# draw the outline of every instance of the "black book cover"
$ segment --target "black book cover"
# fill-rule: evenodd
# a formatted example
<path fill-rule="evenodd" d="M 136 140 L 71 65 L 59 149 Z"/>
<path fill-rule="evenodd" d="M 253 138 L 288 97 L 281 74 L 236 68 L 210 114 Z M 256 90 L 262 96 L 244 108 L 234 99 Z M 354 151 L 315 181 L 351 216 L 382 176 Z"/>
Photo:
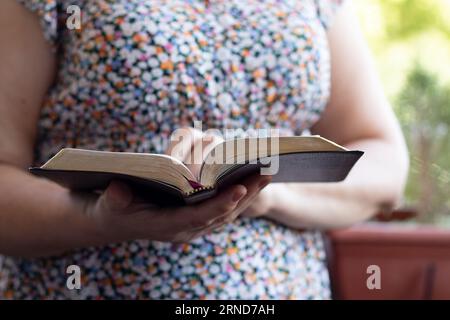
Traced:
<path fill-rule="evenodd" d="M 49 179 L 74 191 L 92 191 L 105 189 L 112 180 L 118 180 L 127 183 L 139 197 L 161 206 L 176 206 L 197 203 L 212 197 L 223 188 L 238 183 L 250 175 L 259 173 L 265 161 L 255 163 L 246 163 L 237 166 L 220 178 L 213 188 L 199 187 L 189 194 L 185 194 L 177 188 L 168 184 L 158 181 L 145 179 L 123 174 L 86 171 L 78 171 L 30 168 L 32 174 Z M 272 182 L 338 182 L 344 180 L 354 165 L 364 153 L 360 151 L 324 151 L 320 152 L 304 152 L 279 155 L 279 170 L 273 177 Z M 191 185 L 197 184 L 191 181 Z"/>

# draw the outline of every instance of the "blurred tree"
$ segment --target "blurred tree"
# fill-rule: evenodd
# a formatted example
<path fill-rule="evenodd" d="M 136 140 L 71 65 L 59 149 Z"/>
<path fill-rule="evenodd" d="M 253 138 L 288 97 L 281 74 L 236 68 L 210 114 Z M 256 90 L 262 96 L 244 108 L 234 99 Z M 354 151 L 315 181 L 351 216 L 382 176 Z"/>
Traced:
<path fill-rule="evenodd" d="M 440 84 L 435 76 L 416 64 L 408 76 L 404 89 L 400 92 L 397 104 L 397 112 L 400 117 L 409 146 L 411 154 L 411 169 L 407 193 L 410 202 L 416 203 L 422 221 L 432 221 L 443 215 L 450 214 L 450 204 L 448 200 L 450 193 L 450 182 L 449 178 L 450 166 L 450 87 L 445 87 Z"/>
<path fill-rule="evenodd" d="M 353 1 L 359 15 L 361 24 L 364 32 L 374 53 L 376 60 L 386 91 L 390 98 L 395 98 L 401 90 L 406 79 L 407 72 L 411 69 L 415 61 L 419 61 L 428 70 L 435 72 L 440 80 L 450 81 L 450 63 L 445 63 L 450 55 L 450 0 L 364 0 L 362 1 Z"/>
<path fill-rule="evenodd" d="M 407 38 L 416 36 L 417 34 L 433 30 L 438 30 L 450 38 L 450 27 L 448 15 L 450 8 L 448 0 L 384 0 L 379 2 L 381 5 L 383 14 L 386 19 L 386 33 L 390 41 L 403 40 Z"/>
<path fill-rule="evenodd" d="M 450 62 L 450 0 L 364 0 L 362 1 L 353 1 L 359 15 L 363 30 L 373 51 L 386 91 L 392 102 L 402 125 L 409 147 L 411 159 L 411 168 L 406 193 L 406 204 L 415 206 L 421 214 L 419 220 L 439 223 L 446 220 L 450 227 Z"/>

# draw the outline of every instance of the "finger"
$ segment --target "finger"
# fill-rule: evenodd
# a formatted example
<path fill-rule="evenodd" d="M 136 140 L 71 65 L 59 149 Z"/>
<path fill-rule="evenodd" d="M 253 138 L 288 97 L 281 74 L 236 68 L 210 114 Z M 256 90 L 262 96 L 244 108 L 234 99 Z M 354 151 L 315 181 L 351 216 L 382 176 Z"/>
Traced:
<path fill-rule="evenodd" d="M 269 185 L 272 180 L 272 176 L 258 176 L 256 177 L 252 177 L 243 183 L 246 187 L 248 191 L 246 196 L 241 200 L 235 212 L 238 216 L 240 214 L 253 203 L 260 193 L 265 187 Z"/>
<path fill-rule="evenodd" d="M 269 214 L 273 204 L 269 203 L 273 200 L 273 189 L 271 190 L 272 185 L 268 185 L 268 186 L 262 189 L 258 194 L 256 198 L 251 201 L 249 205 L 239 216 L 252 217 L 258 217 L 263 215 L 267 217 L 267 214 Z"/>
<path fill-rule="evenodd" d="M 189 228 L 191 230 L 210 226 L 216 218 L 221 217 L 233 211 L 237 206 L 240 200 L 245 197 L 247 191 L 245 187 L 241 185 L 237 185 L 229 188 L 215 197 L 200 204 L 181 208 L 175 211 L 172 215 L 174 224 L 183 229 Z"/>
<path fill-rule="evenodd" d="M 204 143 L 203 144 L 203 158 L 202 160 L 218 145 L 222 143 L 224 141 L 223 138 L 213 134 L 205 134 L 203 138 Z"/>
<path fill-rule="evenodd" d="M 238 205 L 232 210 L 225 210 L 225 212 L 220 215 L 215 217 L 210 220 L 203 220 L 198 223 L 191 224 L 191 228 L 189 232 L 184 234 L 189 234 L 189 239 L 197 238 L 209 234 L 214 231 L 221 229 L 226 225 L 233 222 L 239 215 L 243 211 L 256 199 L 262 189 L 269 184 L 271 180 L 271 176 L 263 176 L 255 175 L 245 180 L 243 184 L 252 190 L 250 195 L 248 190 L 246 194 L 238 201 Z M 186 223 L 184 225 L 185 228 Z"/>
<path fill-rule="evenodd" d="M 190 128 L 182 128 L 177 130 L 171 137 L 171 142 L 169 146 L 166 151 L 166 154 L 171 156 L 183 162 L 185 161 L 187 157 L 191 154 L 192 146 L 195 142 L 202 137 L 202 132 L 196 129 Z"/>
<path fill-rule="evenodd" d="M 257 201 L 259 193 L 258 195 L 258 193 L 248 198 L 244 201 L 241 201 L 241 202 L 238 207 L 237 209 L 236 207 L 235 214 L 238 216 L 248 216 L 252 214 L 255 214 L 255 212 L 252 208 L 252 204 L 256 201 Z M 248 212 L 246 211 L 249 210 Z"/>
<path fill-rule="evenodd" d="M 258 209 L 259 195 L 252 199 L 248 205 L 248 206 L 243 205 L 240 209 L 239 207 L 239 216 L 244 217 L 256 217 L 261 215 L 261 213 Z"/>
<path fill-rule="evenodd" d="M 121 182 L 117 181 L 112 181 L 107 188 L 100 197 L 98 201 L 98 205 L 104 210 L 107 212 L 123 212 L 126 208 L 130 206 L 133 201 L 133 194 L 130 188 L 125 184 Z"/>
<path fill-rule="evenodd" d="M 190 230 L 193 232 L 207 232 L 223 227 L 223 226 L 232 222 L 237 218 L 237 214 L 236 216 L 235 211 L 235 210 L 228 212 L 227 212 L 222 215 L 211 220 L 205 225 L 201 227 Z"/>
<path fill-rule="evenodd" d="M 208 225 L 204 225 L 194 230 L 199 232 L 203 230 L 209 231 L 214 230 L 234 221 L 239 215 L 242 212 L 250 205 L 259 194 L 259 191 L 263 189 L 267 185 L 271 182 L 271 177 L 260 177 L 259 175 L 251 177 L 244 181 L 247 190 L 246 195 L 239 200 L 237 206 L 233 210 L 227 211 L 209 221 Z"/>
<path fill-rule="evenodd" d="M 241 203 L 245 202 L 246 200 L 255 196 L 256 195 L 271 182 L 272 178 L 271 176 L 262 176 L 258 174 L 251 176 L 243 181 L 242 183 L 246 188 L 248 191 L 245 197 L 241 201 Z"/>
<path fill-rule="evenodd" d="M 237 219 L 239 215 L 236 209 L 233 212 L 225 214 L 225 215 L 214 220 L 214 221 L 210 226 L 197 231 L 201 234 L 199 235 L 203 236 L 209 234 L 215 231 L 219 231 L 219 232 L 223 231 L 228 224 L 232 223 Z"/>
<path fill-rule="evenodd" d="M 236 218 L 234 217 L 233 219 L 232 215 L 228 214 L 226 218 L 224 218 L 219 221 L 214 223 L 209 226 L 196 229 L 192 230 L 190 230 L 191 237 L 194 238 L 202 237 L 211 233 L 218 230 L 223 230 L 227 224 L 232 223 Z"/>
<path fill-rule="evenodd" d="M 202 157 L 202 153 L 203 147 L 202 142 L 204 137 L 203 132 L 200 131 L 196 129 L 191 129 L 192 134 L 192 138 L 190 142 L 190 147 L 188 151 L 184 154 L 184 158 L 183 161 L 184 163 L 189 165 L 197 163 L 201 163 L 203 159 Z"/>
<path fill-rule="evenodd" d="M 248 178 L 244 181 L 242 186 L 239 185 L 234 187 L 245 187 L 245 193 L 235 204 L 230 205 L 225 202 L 219 203 L 215 201 L 220 201 L 219 197 L 225 194 L 229 195 L 233 192 L 232 189 L 223 191 L 218 197 L 196 206 L 197 207 L 196 211 L 205 213 L 207 214 L 198 220 L 192 220 L 190 224 L 191 230 L 196 231 L 212 227 L 213 228 L 217 228 L 224 224 L 229 223 L 236 219 L 241 212 L 251 203 L 258 194 L 260 190 L 266 186 L 271 180 L 271 176 L 265 176 L 255 175 Z"/>
<path fill-rule="evenodd" d="M 219 144 L 224 140 L 219 137 L 214 135 L 209 134 L 205 134 L 201 139 L 197 140 L 193 146 L 191 153 L 191 158 L 193 160 L 188 167 L 195 176 L 199 178 L 200 171 L 204 160 L 211 151 Z"/>
<path fill-rule="evenodd" d="M 255 199 L 259 194 L 259 192 L 263 189 L 269 184 L 271 180 L 271 176 L 265 176 L 255 175 L 246 179 L 243 183 L 246 187 L 247 191 L 246 195 L 241 199 L 236 207 L 233 211 L 225 213 L 215 218 L 210 222 L 212 226 L 217 225 L 219 226 L 225 224 L 229 223 L 235 220 Z"/>

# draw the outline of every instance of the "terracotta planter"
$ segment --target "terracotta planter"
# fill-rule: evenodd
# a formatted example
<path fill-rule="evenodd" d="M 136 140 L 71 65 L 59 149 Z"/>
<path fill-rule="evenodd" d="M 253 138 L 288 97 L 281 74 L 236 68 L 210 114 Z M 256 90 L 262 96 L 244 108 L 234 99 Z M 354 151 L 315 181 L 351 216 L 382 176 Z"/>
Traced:
<path fill-rule="evenodd" d="M 348 229 L 330 232 L 327 236 L 327 246 L 334 299 L 450 299 L 450 231 L 431 227 L 413 227 L 378 223 L 358 226 Z M 380 288 L 369 289 L 367 283 L 368 279 L 374 272 L 373 268 L 379 267 L 380 275 Z"/>
<path fill-rule="evenodd" d="M 401 221 L 405 221 L 413 219 L 418 217 L 418 212 L 414 209 L 410 208 L 412 209 L 404 208 L 406 209 L 397 210 L 390 212 L 382 213 L 378 214 L 375 218 L 376 221 L 382 222 Z"/>

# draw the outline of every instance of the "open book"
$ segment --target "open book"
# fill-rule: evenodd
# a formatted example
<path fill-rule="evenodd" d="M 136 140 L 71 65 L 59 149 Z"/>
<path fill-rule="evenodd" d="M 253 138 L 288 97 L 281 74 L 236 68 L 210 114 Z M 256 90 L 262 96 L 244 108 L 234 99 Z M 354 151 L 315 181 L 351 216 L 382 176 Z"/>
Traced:
<path fill-rule="evenodd" d="M 211 197 L 220 189 L 243 180 L 247 176 L 258 173 L 273 175 L 272 182 L 337 182 L 345 179 L 350 170 L 364 152 L 358 151 L 351 151 L 319 136 L 297 136 L 293 137 L 259 138 L 248 138 L 228 140 L 216 146 L 204 159 L 199 175 L 195 176 L 184 163 L 171 156 L 158 154 L 95 151 L 69 148 L 63 149 L 40 168 L 30 168 L 31 173 L 50 179 L 72 190 L 103 190 L 111 180 L 120 180 L 129 184 L 140 196 L 160 205 L 180 205 L 198 202 Z"/>

